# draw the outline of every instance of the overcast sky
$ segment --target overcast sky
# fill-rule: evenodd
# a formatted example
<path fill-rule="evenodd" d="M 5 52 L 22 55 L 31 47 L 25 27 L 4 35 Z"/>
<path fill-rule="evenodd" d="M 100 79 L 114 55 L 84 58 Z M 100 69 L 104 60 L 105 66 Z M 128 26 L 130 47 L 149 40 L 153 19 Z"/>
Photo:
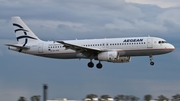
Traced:
<path fill-rule="evenodd" d="M 42 95 L 42 85 L 45 83 L 49 85 L 49 91 L 48 98 L 50 99 L 67 97 L 69 99 L 75 99 L 79 100 L 83 98 L 89 93 L 93 93 L 99 96 L 103 94 L 108 94 L 113 97 L 119 94 L 134 95 L 142 99 L 145 94 L 152 94 L 154 99 L 160 95 L 164 95 L 170 98 L 173 95 L 180 93 L 180 72 L 179 74 L 180 68 L 179 64 L 180 62 L 180 53 L 179 55 L 180 47 L 180 1 L 178 0 L 101 0 L 26 0 L 0 0 L 0 70 L 0 101 L 16 101 L 21 95 L 29 99 L 32 95 Z M 24 21 L 39 38 L 43 40 L 50 40 L 79 39 L 102 38 L 125 37 L 154 36 L 163 38 L 174 45 L 177 48 L 171 53 L 154 57 L 155 66 L 149 66 L 149 57 L 132 57 L 131 62 L 123 64 L 118 64 L 103 62 L 104 67 L 100 70 L 95 68 L 91 69 L 87 67 L 88 60 L 59 60 L 33 56 L 10 51 L 4 44 L 9 43 L 16 43 L 15 36 L 11 22 L 11 16 L 20 16 Z"/>

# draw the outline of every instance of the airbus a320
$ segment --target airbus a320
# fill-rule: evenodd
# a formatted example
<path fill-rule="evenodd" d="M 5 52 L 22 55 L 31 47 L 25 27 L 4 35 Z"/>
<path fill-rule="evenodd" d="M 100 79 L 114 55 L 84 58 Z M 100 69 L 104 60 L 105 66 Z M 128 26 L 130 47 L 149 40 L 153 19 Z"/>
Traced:
<path fill-rule="evenodd" d="M 12 18 L 12 22 L 17 41 L 17 44 L 6 44 L 8 47 L 8 49 L 19 52 L 33 55 L 38 56 L 51 58 L 62 59 L 89 59 L 90 61 L 87 65 L 91 68 L 94 67 L 94 62 L 93 64 L 92 60 L 96 60 L 99 61 L 96 65 L 97 69 L 101 69 L 103 66 L 101 62 L 104 61 L 115 63 L 125 63 L 130 62 L 132 56 L 149 56 L 150 61 L 150 65 L 154 65 L 153 58 L 154 55 L 159 55 L 168 53 L 173 51 L 176 48 L 171 44 L 169 43 L 165 40 L 161 38 L 147 36 L 149 37 L 138 37 L 116 38 L 95 39 L 73 40 L 67 40 L 47 41 L 43 41 L 37 37 L 23 21 L 22 21 L 20 17 L 16 16 Z"/>

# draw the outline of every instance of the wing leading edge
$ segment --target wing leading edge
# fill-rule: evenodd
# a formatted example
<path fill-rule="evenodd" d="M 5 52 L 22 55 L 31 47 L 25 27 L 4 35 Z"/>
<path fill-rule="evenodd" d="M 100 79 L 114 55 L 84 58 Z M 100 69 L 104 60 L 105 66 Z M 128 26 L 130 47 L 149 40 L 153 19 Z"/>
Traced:
<path fill-rule="evenodd" d="M 85 47 L 80 45 L 70 43 L 63 41 L 57 41 L 55 42 L 65 45 L 62 47 L 65 47 L 67 49 L 71 49 L 77 52 L 81 53 L 86 56 L 90 58 L 93 56 L 94 56 L 101 52 L 105 51 L 106 50 L 102 50 L 98 48 L 89 47 Z"/>

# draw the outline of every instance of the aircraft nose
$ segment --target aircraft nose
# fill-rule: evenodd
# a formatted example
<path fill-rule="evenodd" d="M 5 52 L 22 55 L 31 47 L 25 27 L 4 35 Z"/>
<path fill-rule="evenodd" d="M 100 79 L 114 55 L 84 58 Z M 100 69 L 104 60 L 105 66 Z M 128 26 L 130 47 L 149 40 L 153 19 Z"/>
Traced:
<path fill-rule="evenodd" d="M 169 47 L 171 50 L 171 51 L 175 50 L 175 48 L 171 43 Z"/>

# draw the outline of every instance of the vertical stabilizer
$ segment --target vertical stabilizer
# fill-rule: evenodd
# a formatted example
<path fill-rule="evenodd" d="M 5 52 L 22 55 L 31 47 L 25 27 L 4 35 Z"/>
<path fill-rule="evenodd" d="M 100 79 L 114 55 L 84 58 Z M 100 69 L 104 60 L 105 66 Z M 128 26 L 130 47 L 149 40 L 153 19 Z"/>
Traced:
<path fill-rule="evenodd" d="M 17 17 L 12 17 L 12 22 L 16 36 L 18 44 L 23 44 L 24 47 L 28 42 L 32 42 L 41 41 L 29 28 L 21 19 L 20 17 L 16 16 Z"/>

